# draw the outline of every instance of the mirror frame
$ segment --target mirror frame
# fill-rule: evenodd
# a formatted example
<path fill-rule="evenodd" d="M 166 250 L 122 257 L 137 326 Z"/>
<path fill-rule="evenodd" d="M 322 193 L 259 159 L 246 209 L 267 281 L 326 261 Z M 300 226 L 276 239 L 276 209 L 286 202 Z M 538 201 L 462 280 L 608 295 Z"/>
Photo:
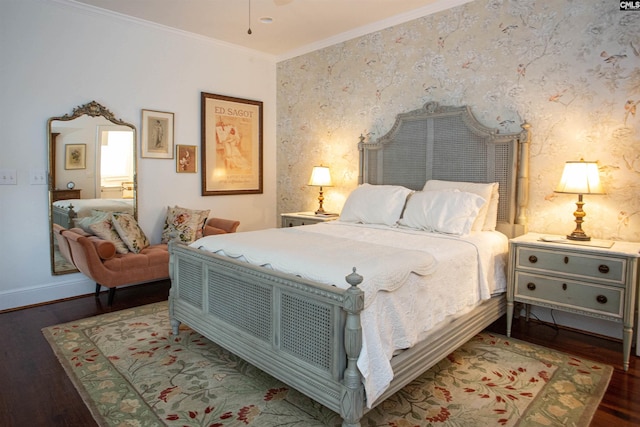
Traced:
<path fill-rule="evenodd" d="M 78 272 L 76 268 L 57 272 L 55 268 L 55 237 L 53 231 L 53 202 L 55 186 L 55 155 L 56 151 L 55 140 L 52 136 L 52 123 L 55 121 L 70 121 L 85 115 L 92 117 L 102 117 L 114 124 L 128 127 L 132 129 L 133 135 L 133 157 L 132 161 L 133 169 L 133 214 L 137 221 L 138 215 L 137 184 L 137 130 L 135 126 L 118 118 L 108 109 L 94 100 L 86 104 L 74 108 L 71 114 L 66 114 L 62 116 L 49 118 L 47 122 L 48 167 L 48 209 L 49 219 L 50 255 L 51 271 L 52 275 L 60 275 Z"/>

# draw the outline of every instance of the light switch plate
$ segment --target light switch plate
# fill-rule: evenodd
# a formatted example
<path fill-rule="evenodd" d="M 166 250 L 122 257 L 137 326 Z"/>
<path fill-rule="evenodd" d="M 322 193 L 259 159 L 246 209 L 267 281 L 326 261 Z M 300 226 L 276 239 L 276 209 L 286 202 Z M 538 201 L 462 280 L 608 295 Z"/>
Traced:
<path fill-rule="evenodd" d="M 0 185 L 16 185 L 17 183 L 17 171 L 13 169 L 0 169 Z"/>
<path fill-rule="evenodd" d="M 45 170 L 35 169 L 34 169 L 30 171 L 30 184 L 33 185 L 43 185 L 47 184 L 47 175 Z"/>

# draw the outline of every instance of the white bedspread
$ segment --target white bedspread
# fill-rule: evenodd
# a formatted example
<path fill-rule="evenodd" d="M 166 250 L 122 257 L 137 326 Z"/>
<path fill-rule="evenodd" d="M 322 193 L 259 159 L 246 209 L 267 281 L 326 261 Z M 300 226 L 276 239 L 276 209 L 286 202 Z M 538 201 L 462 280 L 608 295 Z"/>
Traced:
<path fill-rule="evenodd" d="M 499 232 L 479 232 L 463 238 L 394 227 L 349 224 L 337 221 L 308 226 L 211 236 L 196 241 L 191 246 L 244 260 L 257 265 L 264 265 L 284 272 L 347 288 L 344 278 L 354 266 L 364 278 L 361 288 L 365 291 L 366 308 L 361 315 L 363 334 L 363 347 L 358 360 L 358 367 L 362 375 L 369 407 L 386 389 L 393 377 L 390 361 L 395 351 L 411 347 L 429 330 L 448 317 L 469 311 L 482 300 L 506 289 L 505 267 L 507 247 L 507 238 Z M 416 270 L 416 274 L 402 273 L 401 267 Z M 384 280 L 394 277 L 400 280 L 384 284 Z M 322 242 L 322 250 L 315 250 L 316 242 Z M 420 261 L 408 261 L 407 257 L 414 257 Z M 256 241 L 259 246 L 249 249 Z M 334 261 L 338 264 L 328 268 Z"/>
<path fill-rule="evenodd" d="M 269 229 L 248 233 L 233 233 L 220 236 L 208 236 L 191 245 L 229 257 L 238 258 L 249 263 L 266 267 L 328 285 L 334 285 L 344 289 L 350 287 L 344 278 L 356 267 L 359 274 L 363 276 L 363 281 L 359 286 L 365 293 L 365 308 L 369 306 L 380 291 L 394 291 L 406 283 L 412 273 L 423 276 L 435 270 L 435 258 L 427 252 L 399 248 L 391 248 L 385 245 L 305 231 L 301 226 L 282 229 Z"/>

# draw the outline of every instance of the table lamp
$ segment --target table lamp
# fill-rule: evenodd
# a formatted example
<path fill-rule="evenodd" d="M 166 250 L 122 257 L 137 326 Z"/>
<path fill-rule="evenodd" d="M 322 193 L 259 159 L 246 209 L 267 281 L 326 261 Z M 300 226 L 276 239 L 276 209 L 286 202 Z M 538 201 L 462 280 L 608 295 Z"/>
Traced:
<path fill-rule="evenodd" d="M 329 167 L 322 166 L 314 166 L 312 172 L 308 185 L 311 186 L 319 186 L 319 195 L 318 199 L 319 203 L 319 209 L 314 212 L 317 214 L 324 214 L 323 203 L 324 198 L 323 195 L 323 187 L 327 187 L 332 186 L 332 184 Z"/>
<path fill-rule="evenodd" d="M 597 162 L 584 161 L 582 158 L 580 161 L 567 161 L 564 168 L 560 182 L 555 190 L 556 193 L 578 194 L 577 209 L 574 213 L 576 228 L 572 233 L 566 236 L 568 240 L 587 241 L 592 240 L 582 229 L 583 218 L 587 215 L 582 208 L 584 204 L 583 199 L 583 194 L 605 194 L 600 180 Z"/>

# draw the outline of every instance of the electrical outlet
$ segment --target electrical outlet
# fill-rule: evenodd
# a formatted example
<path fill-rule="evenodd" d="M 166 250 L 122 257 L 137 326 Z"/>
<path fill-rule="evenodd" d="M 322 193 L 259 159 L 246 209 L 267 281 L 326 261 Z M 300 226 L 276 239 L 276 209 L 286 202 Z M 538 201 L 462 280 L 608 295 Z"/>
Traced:
<path fill-rule="evenodd" d="M 8 169 L 0 169 L 0 185 L 16 185 L 17 183 L 17 174 L 16 170 Z"/>
<path fill-rule="evenodd" d="M 35 169 L 30 171 L 30 184 L 33 185 L 43 185 L 47 184 L 47 174 L 45 170 Z"/>

